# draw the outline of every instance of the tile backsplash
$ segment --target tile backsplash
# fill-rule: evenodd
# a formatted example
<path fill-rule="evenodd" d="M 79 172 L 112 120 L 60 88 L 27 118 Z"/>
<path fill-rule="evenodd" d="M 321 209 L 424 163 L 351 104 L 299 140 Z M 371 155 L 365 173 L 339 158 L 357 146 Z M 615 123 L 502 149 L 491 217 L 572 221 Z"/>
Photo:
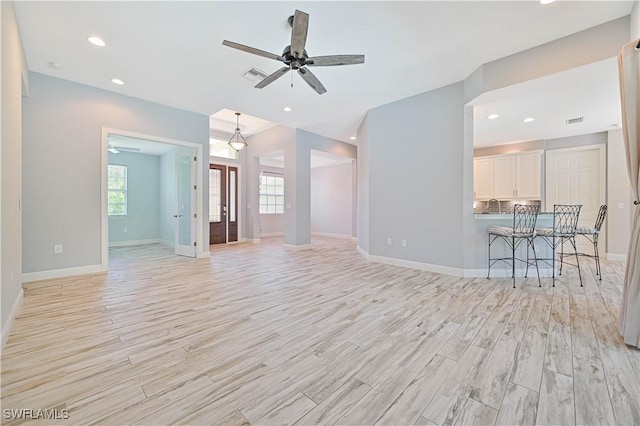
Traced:
<path fill-rule="evenodd" d="M 474 201 L 475 208 L 474 209 L 474 213 L 481 214 L 496 214 L 501 213 L 506 214 L 513 213 L 513 209 L 515 204 L 533 205 L 541 205 L 541 200 L 502 200 L 500 201 Z"/>

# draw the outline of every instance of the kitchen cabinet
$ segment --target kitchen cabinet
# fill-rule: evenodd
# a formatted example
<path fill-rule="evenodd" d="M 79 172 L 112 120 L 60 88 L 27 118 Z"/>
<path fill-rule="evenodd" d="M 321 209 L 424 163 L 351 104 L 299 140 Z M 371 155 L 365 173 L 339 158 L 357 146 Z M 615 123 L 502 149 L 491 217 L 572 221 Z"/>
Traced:
<path fill-rule="evenodd" d="M 509 199 L 515 197 L 515 185 L 516 163 L 516 158 L 512 155 L 507 156 L 494 157 L 494 194 L 493 198 L 500 199 Z"/>
<path fill-rule="evenodd" d="M 494 198 L 500 200 L 524 199 L 528 200 L 541 199 L 541 152 L 529 152 L 524 153 L 474 158 L 474 199 L 485 200 Z"/>
<path fill-rule="evenodd" d="M 474 160 L 474 199 L 489 199 L 493 198 L 494 188 L 494 158 L 479 158 Z"/>

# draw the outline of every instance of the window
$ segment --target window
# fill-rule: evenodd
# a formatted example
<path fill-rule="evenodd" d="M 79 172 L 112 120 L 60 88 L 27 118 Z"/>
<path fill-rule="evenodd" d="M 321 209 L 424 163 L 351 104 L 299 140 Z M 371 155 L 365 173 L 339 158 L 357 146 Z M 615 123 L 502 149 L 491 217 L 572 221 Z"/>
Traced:
<path fill-rule="evenodd" d="M 271 175 L 260 175 L 260 199 L 259 204 L 260 214 L 280 214 L 284 213 L 284 177 Z"/>
<path fill-rule="evenodd" d="M 122 165 L 108 165 L 108 216 L 127 216 L 127 167 Z"/>

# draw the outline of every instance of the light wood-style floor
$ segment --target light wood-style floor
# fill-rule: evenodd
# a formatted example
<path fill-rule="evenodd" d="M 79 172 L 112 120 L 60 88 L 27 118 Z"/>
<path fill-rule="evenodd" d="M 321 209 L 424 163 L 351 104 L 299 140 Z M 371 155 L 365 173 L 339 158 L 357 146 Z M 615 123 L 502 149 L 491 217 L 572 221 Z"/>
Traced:
<path fill-rule="evenodd" d="M 279 240 L 214 248 L 211 259 L 176 258 L 167 247 L 157 246 L 112 249 L 109 274 L 61 279 L 26 286 L 24 303 L 2 356 L 2 409 L 69 409 L 70 419 L 56 423 L 115 425 L 132 424 L 339 424 L 346 425 L 551 424 L 640 424 L 640 351 L 622 345 L 616 329 L 624 265 L 605 262 L 603 281 L 594 280 L 593 263 L 584 261 L 585 288 L 580 288 L 574 268 L 568 268 L 554 290 L 547 278 L 540 290 L 532 278 L 512 289 L 510 279 L 464 279 L 367 262 L 356 251 L 353 241 L 316 237 L 311 250 L 297 251 L 285 248 Z"/>

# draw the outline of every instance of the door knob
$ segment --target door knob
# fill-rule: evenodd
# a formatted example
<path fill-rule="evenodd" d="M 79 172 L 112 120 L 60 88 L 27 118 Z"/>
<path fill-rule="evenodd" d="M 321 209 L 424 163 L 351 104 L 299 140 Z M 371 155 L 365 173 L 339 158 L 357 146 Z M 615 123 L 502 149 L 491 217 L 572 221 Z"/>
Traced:
<path fill-rule="evenodd" d="M 182 217 L 182 215 L 175 215 L 174 213 L 173 217 L 176 218 Z"/>

